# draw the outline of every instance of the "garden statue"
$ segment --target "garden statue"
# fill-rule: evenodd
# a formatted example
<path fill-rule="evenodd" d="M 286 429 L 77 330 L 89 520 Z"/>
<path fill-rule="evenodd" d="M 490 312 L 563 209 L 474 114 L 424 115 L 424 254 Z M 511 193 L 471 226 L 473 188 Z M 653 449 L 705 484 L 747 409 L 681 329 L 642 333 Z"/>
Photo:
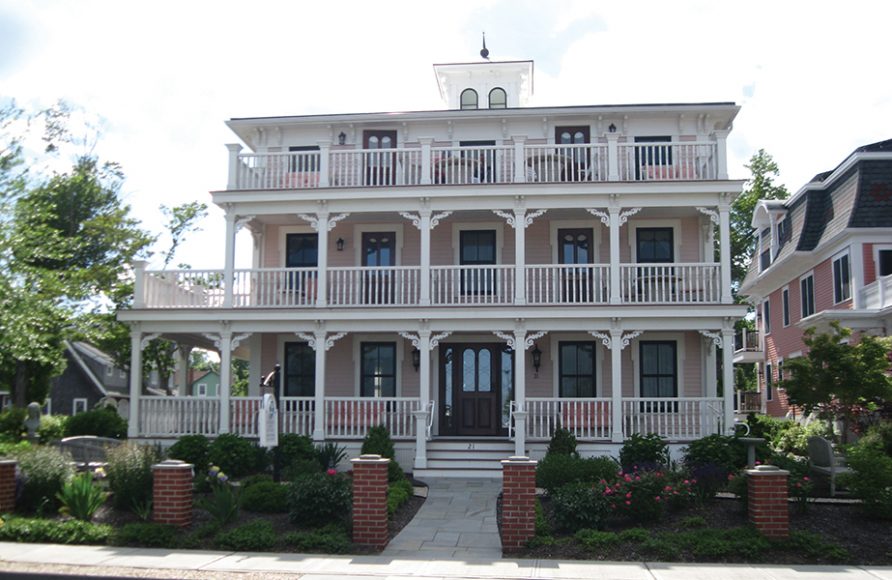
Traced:
<path fill-rule="evenodd" d="M 41 405 L 36 402 L 30 402 L 27 407 L 27 417 L 24 422 L 24 424 L 27 430 L 27 437 L 29 441 L 34 441 L 37 439 L 36 430 L 40 427 Z"/>

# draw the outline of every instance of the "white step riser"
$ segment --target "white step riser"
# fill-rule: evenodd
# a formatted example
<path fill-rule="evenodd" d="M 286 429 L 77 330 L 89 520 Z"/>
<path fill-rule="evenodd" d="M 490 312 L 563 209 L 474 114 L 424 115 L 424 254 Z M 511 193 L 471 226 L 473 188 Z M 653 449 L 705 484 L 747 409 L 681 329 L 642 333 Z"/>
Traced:
<path fill-rule="evenodd" d="M 466 469 L 482 469 L 497 470 L 501 471 L 502 468 L 500 462 L 494 460 L 488 461 L 484 460 L 478 461 L 471 460 L 463 461 L 428 459 L 428 468 L 461 470 Z"/>
<path fill-rule="evenodd" d="M 415 470 L 413 476 L 423 481 L 426 478 L 435 478 L 439 477 L 446 478 L 454 477 L 455 478 L 478 478 L 501 479 L 502 475 L 501 470 L 464 470 L 466 471 L 451 469 L 433 469 L 430 468 L 426 469 Z"/>
<path fill-rule="evenodd" d="M 469 460 L 502 460 L 507 459 L 511 455 L 507 455 L 500 451 L 474 452 L 442 451 L 436 451 L 430 450 L 427 454 L 427 458 L 434 459 Z"/>
<path fill-rule="evenodd" d="M 436 450 L 463 451 L 471 453 L 482 451 L 497 451 L 506 453 L 509 455 L 513 454 L 514 447 L 513 443 L 497 442 L 466 442 L 444 441 L 432 441 L 427 444 L 428 450 Z"/>

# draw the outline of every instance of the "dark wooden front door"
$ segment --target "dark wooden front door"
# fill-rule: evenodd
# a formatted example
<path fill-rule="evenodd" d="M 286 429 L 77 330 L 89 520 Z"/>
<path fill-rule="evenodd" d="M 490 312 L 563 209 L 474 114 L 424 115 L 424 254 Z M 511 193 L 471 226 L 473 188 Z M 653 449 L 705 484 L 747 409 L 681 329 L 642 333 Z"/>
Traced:
<path fill-rule="evenodd" d="M 452 412 L 455 435 L 476 436 L 495 436 L 501 433 L 500 408 L 500 380 L 503 344 L 465 344 L 452 346 L 454 361 L 448 368 L 453 373 L 450 382 L 454 387 Z"/>
<path fill-rule="evenodd" d="M 365 154 L 365 185 L 374 186 L 381 186 L 394 185 L 396 181 L 396 155 L 393 150 L 397 147 L 397 131 L 367 130 L 363 132 L 363 147 L 367 150 Z"/>

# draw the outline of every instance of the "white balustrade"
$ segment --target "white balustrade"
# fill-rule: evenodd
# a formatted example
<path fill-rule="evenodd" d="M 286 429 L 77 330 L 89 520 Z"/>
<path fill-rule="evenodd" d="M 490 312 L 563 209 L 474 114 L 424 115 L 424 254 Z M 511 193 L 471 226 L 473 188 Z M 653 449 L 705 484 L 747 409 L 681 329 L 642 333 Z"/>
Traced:
<path fill-rule="evenodd" d="M 526 266 L 526 299 L 529 304 L 597 304 L 606 303 L 609 298 L 609 265 L 578 264 L 538 264 Z"/>
<path fill-rule="evenodd" d="M 281 397 L 279 403 L 279 411 L 281 419 L 281 432 L 308 436 L 312 436 L 315 424 L 315 401 L 314 397 Z"/>
<path fill-rule="evenodd" d="M 144 293 L 145 306 L 149 308 L 212 308 L 221 307 L 223 303 L 224 287 L 224 278 L 222 270 L 167 270 L 156 272 L 146 272 L 144 280 Z"/>
<path fill-rule="evenodd" d="M 572 145 L 525 145 L 524 149 L 526 157 L 526 182 L 596 182 L 607 181 L 608 171 L 607 144 L 574 144 Z"/>
<path fill-rule="evenodd" d="M 861 291 L 861 303 L 863 308 L 876 309 L 886 308 L 892 304 L 892 274 L 879 278 L 870 284 L 866 285 Z"/>
<path fill-rule="evenodd" d="M 696 141 L 694 142 L 674 142 L 622 143 L 618 145 L 620 180 L 628 181 L 717 180 L 717 164 L 716 143 L 711 141 Z"/>
<path fill-rule="evenodd" d="M 514 171 L 513 164 L 514 154 L 512 146 L 464 146 L 458 147 L 433 148 L 431 165 L 432 175 L 432 183 L 451 185 L 455 184 L 504 183 L 512 183 Z"/>
<path fill-rule="evenodd" d="M 261 268 L 238 270 L 234 272 L 233 307 L 301 307 L 312 306 L 316 304 L 317 268 Z"/>
<path fill-rule="evenodd" d="M 245 153 L 239 155 L 239 162 L 236 174 L 237 189 L 305 189 L 319 187 L 320 177 L 320 150 L 282 153 Z"/>
<path fill-rule="evenodd" d="M 146 437 L 177 437 L 185 435 L 215 435 L 218 431 L 220 414 L 219 409 L 220 401 L 216 398 L 176 396 L 177 397 L 159 396 L 143 396 L 139 400 L 140 434 Z"/>
<path fill-rule="evenodd" d="M 328 269 L 328 306 L 409 306 L 418 304 L 420 291 L 420 268 L 416 266 L 393 266 L 389 267 L 337 267 Z"/>
<path fill-rule="evenodd" d="M 326 420 L 325 431 L 326 437 L 337 438 L 363 438 L 370 428 L 379 425 L 385 425 L 393 439 L 406 439 L 415 437 L 415 420 L 412 412 L 418 410 L 419 398 L 408 398 L 386 397 L 379 398 L 365 397 L 325 397 L 325 414 Z"/>
<path fill-rule="evenodd" d="M 262 397 L 232 397 L 230 400 L 230 432 L 245 437 L 259 437 L 259 420 L 258 416 L 260 412 Z"/>
<path fill-rule="evenodd" d="M 386 187 L 400 185 L 419 185 L 422 180 L 422 163 L 421 148 L 333 150 L 330 155 L 330 185 L 336 187 Z"/>
<path fill-rule="evenodd" d="M 527 436 L 528 440 L 549 440 L 557 427 L 568 429 L 578 440 L 609 440 L 611 436 L 611 400 L 606 398 L 526 398 L 526 417 Z"/>
<path fill-rule="evenodd" d="M 624 398 L 622 402 L 623 410 L 623 434 L 626 439 L 635 433 L 642 434 L 654 433 L 671 440 L 691 440 L 722 432 L 723 408 L 722 398 Z"/>
<path fill-rule="evenodd" d="M 515 267 L 511 265 L 464 265 L 460 266 L 431 266 L 431 295 L 432 305 L 474 305 L 511 304 L 514 300 Z"/>
<path fill-rule="evenodd" d="M 719 303 L 721 298 L 720 277 L 720 267 L 718 263 L 668 263 L 644 264 L 622 264 L 620 283 L 622 299 L 627 303 Z"/>

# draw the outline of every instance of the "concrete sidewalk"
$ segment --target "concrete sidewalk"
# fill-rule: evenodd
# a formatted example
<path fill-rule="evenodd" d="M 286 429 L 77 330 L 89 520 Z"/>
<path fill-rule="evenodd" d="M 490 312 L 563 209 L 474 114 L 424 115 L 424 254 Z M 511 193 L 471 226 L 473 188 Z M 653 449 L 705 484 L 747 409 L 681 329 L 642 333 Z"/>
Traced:
<path fill-rule="evenodd" d="M 328 580 L 345 577 L 451 579 L 513 579 L 517 578 L 603 580 L 825 580 L 832 578 L 851 580 L 892 580 L 892 567 L 731 565 L 719 564 L 682 564 L 548 560 L 478 559 L 445 558 L 441 559 L 377 556 L 336 556 L 264 553 L 230 553 L 224 552 L 36 544 L 0 543 L 2 570 L 42 571 L 49 574 L 61 565 L 70 573 L 159 578 L 274 578 L 292 574 L 304 580 Z"/>

